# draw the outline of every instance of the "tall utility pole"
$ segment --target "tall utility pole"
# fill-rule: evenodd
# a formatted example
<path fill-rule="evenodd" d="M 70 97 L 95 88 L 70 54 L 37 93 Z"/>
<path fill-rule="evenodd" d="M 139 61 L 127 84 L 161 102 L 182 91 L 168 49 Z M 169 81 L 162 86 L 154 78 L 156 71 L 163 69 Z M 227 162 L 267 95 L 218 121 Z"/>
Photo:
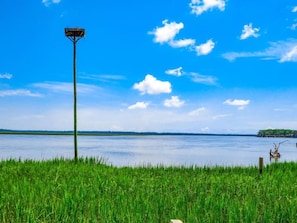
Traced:
<path fill-rule="evenodd" d="M 73 80 L 74 100 L 74 157 L 76 161 L 78 156 L 77 141 L 77 100 L 76 81 L 76 44 L 85 34 L 85 29 L 77 28 L 65 28 L 65 36 L 69 38 L 73 43 Z"/>

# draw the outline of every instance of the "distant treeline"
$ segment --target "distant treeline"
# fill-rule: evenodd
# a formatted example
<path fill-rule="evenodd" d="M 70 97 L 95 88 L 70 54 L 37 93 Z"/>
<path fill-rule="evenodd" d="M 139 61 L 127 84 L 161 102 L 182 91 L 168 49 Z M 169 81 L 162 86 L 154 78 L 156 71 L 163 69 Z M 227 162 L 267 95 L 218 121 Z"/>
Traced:
<path fill-rule="evenodd" d="M 283 129 L 268 129 L 264 130 L 259 130 L 258 134 L 256 135 L 259 137 L 292 137 L 296 138 L 297 136 L 297 130 Z"/>
<path fill-rule="evenodd" d="M 204 133 L 189 133 L 161 132 L 142 132 L 122 131 L 78 131 L 78 135 L 85 136 L 135 136 L 156 135 L 170 135 L 168 136 L 180 135 L 199 136 L 197 135 L 208 136 L 251 136 L 255 137 L 257 135 L 253 134 L 226 134 Z M 0 129 L 0 134 L 10 134 L 31 135 L 73 135 L 73 131 L 64 131 L 32 130 L 14 130 Z"/>

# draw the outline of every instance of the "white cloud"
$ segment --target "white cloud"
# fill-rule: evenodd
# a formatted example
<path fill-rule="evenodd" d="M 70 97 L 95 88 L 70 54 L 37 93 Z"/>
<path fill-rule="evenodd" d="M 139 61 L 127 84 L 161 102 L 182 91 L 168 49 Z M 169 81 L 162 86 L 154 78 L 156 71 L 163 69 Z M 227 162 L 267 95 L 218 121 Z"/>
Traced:
<path fill-rule="evenodd" d="M 164 106 L 169 107 L 181 107 L 184 103 L 184 101 L 180 100 L 178 96 L 172 96 L 171 99 L 166 99 L 164 102 Z"/>
<path fill-rule="evenodd" d="M 61 0 L 42 0 L 42 3 L 47 7 L 52 4 L 57 4 L 61 2 Z"/>
<path fill-rule="evenodd" d="M 32 85 L 35 87 L 40 88 L 48 90 L 55 92 L 63 92 L 72 93 L 73 91 L 73 83 L 67 82 L 45 82 L 41 83 L 36 83 Z"/>
<path fill-rule="evenodd" d="M 217 79 L 215 77 L 203 75 L 196 73 L 193 72 L 190 74 L 192 78 L 192 82 L 193 81 L 197 83 L 205 84 L 210 85 L 216 85 Z"/>
<path fill-rule="evenodd" d="M 149 103 L 147 102 L 138 102 L 134 104 L 129 106 L 128 108 L 129 110 L 136 109 L 146 109 L 148 107 Z"/>
<path fill-rule="evenodd" d="M 205 43 L 195 47 L 195 49 L 197 53 L 198 56 L 202 55 L 206 55 L 210 53 L 213 49 L 215 45 L 215 44 L 211 39 L 209 40 Z"/>
<path fill-rule="evenodd" d="M 222 57 L 230 61 L 233 61 L 238 58 L 255 57 L 257 57 L 268 60 L 277 60 L 280 62 L 295 62 L 297 61 L 296 48 L 297 44 L 297 40 L 295 39 L 290 39 L 286 41 L 284 41 L 272 42 L 268 48 L 262 51 L 248 52 L 229 52 L 222 54 Z"/>
<path fill-rule="evenodd" d="M 189 77 L 193 82 L 198 83 L 209 85 L 217 85 L 217 78 L 211 76 L 203 75 L 200 74 L 195 72 L 186 72 L 182 70 L 182 67 L 180 67 L 173 69 L 169 69 L 165 71 L 165 73 L 170 75 L 177 76 L 179 77 L 183 75 Z"/>
<path fill-rule="evenodd" d="M 195 40 L 193 39 L 183 39 L 181 40 L 173 40 L 169 41 L 169 45 L 174 48 L 179 48 L 184 47 L 191 46 L 195 44 Z"/>
<path fill-rule="evenodd" d="M 147 33 L 154 35 L 154 42 L 158 43 L 163 44 L 165 43 L 174 48 L 188 47 L 190 51 L 191 50 L 195 50 L 198 56 L 202 55 L 206 55 L 210 53 L 213 49 L 215 47 L 215 43 L 210 39 L 206 42 L 200 45 L 196 46 L 195 47 L 196 40 L 191 38 L 179 39 L 175 39 L 176 35 L 178 34 L 180 30 L 184 28 L 184 24 L 182 23 L 170 22 L 169 24 L 168 20 L 163 20 L 162 24 L 165 26 L 161 27 L 157 27 L 152 31 Z"/>
<path fill-rule="evenodd" d="M 190 112 L 189 115 L 192 116 L 196 116 L 200 114 L 207 109 L 204 108 L 206 107 L 201 107 L 197 109 Z"/>
<path fill-rule="evenodd" d="M 199 15 L 208 10 L 210 10 L 214 8 L 218 8 L 219 10 L 224 11 L 225 7 L 225 1 L 223 0 L 191 0 L 191 2 L 189 5 L 192 10 L 191 11 L 192 15 L 193 14 Z"/>
<path fill-rule="evenodd" d="M 149 74 L 147 74 L 144 80 L 138 83 L 136 83 L 133 85 L 133 89 L 138 90 L 142 93 L 140 94 L 156 94 L 167 93 L 171 93 L 171 86 L 170 82 L 166 81 L 161 81 L 156 79 L 153 75 Z"/>
<path fill-rule="evenodd" d="M 41 94 L 36 93 L 32 93 L 30 90 L 22 89 L 17 89 L 15 90 L 6 90 L 0 91 L 0 97 L 11 96 L 22 96 L 37 97 L 41 97 Z"/>
<path fill-rule="evenodd" d="M 154 38 L 154 42 L 162 44 L 165 43 L 174 48 L 178 48 L 192 46 L 195 44 L 195 40 L 190 38 L 183 39 L 177 40 L 175 38 L 179 31 L 184 28 L 184 25 L 181 21 L 180 23 L 172 22 L 169 23 L 167 19 L 162 21 L 163 27 L 158 27 L 148 33 L 155 36 Z"/>
<path fill-rule="evenodd" d="M 171 75 L 178 76 L 182 76 L 183 73 L 182 68 L 183 67 L 178 67 L 178 68 L 166 70 L 165 73 Z"/>
<path fill-rule="evenodd" d="M 4 73 L 6 74 L 0 74 L 0 79 L 10 79 L 14 76 L 13 75 L 9 73 Z"/>
<path fill-rule="evenodd" d="M 292 128 L 296 127 L 297 123 L 294 118 L 296 113 L 297 106 L 292 95 L 296 95 L 296 90 L 288 92 L 283 90 L 279 96 L 275 98 L 272 95 L 279 94 L 275 92 L 271 95 L 268 91 L 262 94 L 266 100 L 269 94 L 271 97 L 267 101 L 259 99 L 259 101 L 270 102 L 273 97 L 273 102 L 264 105 L 256 103 L 249 109 L 254 109 L 254 112 L 247 112 L 244 116 L 236 114 L 237 109 L 234 114 L 224 110 L 228 110 L 227 105 L 223 105 L 223 100 L 219 106 L 217 103 L 217 94 L 214 98 L 207 96 L 207 106 L 205 110 L 196 104 L 196 115 L 194 111 L 195 108 L 186 112 L 182 109 L 167 109 L 162 106 L 154 106 L 149 109 L 139 109 L 129 110 L 127 105 L 120 105 L 119 101 L 107 106 L 103 103 L 81 104 L 78 107 L 78 125 L 80 130 L 106 130 L 135 131 L 142 132 L 146 131 L 159 132 L 200 132 L 201 129 L 207 126 L 212 133 L 256 133 L 260 129 L 267 126 Z M 60 99 L 53 101 L 48 101 L 46 97 L 41 100 L 32 100 L 31 106 L 25 106 L 27 102 L 17 101 L 11 104 L 8 103 L 1 107 L 1 113 L 0 122 L 2 127 L 8 129 L 25 129 L 69 130 L 73 128 L 73 108 L 67 97 L 66 101 Z M 277 115 L 273 114 L 273 108 L 277 105 L 283 105 L 283 98 L 290 100 L 290 103 L 286 102 L 285 104 L 290 105 L 291 112 Z M 12 97 L 8 100 L 17 100 L 20 98 Z M 203 97 L 199 97 L 199 103 L 203 102 Z M 191 111 L 193 111 L 193 115 L 189 115 Z M 271 115 L 275 116 L 271 121 Z M 234 107 L 232 110 L 238 107 Z"/>
<path fill-rule="evenodd" d="M 225 104 L 233 106 L 237 106 L 239 110 L 241 110 L 245 108 L 245 106 L 247 106 L 250 102 L 250 100 L 242 100 L 238 99 L 230 100 L 232 99 L 228 99 L 222 103 Z"/>
<path fill-rule="evenodd" d="M 241 41 L 242 40 L 246 39 L 250 37 L 255 37 L 255 38 L 259 37 L 258 31 L 259 33 L 260 29 L 261 28 L 254 28 L 252 27 L 252 23 L 247 24 L 249 25 L 244 25 L 241 36 L 240 37 Z"/>
<path fill-rule="evenodd" d="M 291 30 L 295 30 L 297 26 L 297 22 L 296 24 L 297 19 L 294 19 L 295 24 L 294 22 L 290 27 Z M 292 11 L 293 13 L 297 12 L 297 6 L 296 6 L 292 8 Z"/>
<path fill-rule="evenodd" d="M 227 117 L 230 117 L 232 115 L 230 114 L 220 114 L 213 116 L 212 119 L 215 120 Z"/>
<path fill-rule="evenodd" d="M 273 111 L 278 112 L 283 112 L 290 111 L 290 109 L 284 108 L 274 108 Z"/>
<path fill-rule="evenodd" d="M 281 57 L 280 62 L 296 61 L 297 61 L 297 45 L 292 48 Z"/>
<path fill-rule="evenodd" d="M 200 129 L 202 132 L 209 132 L 210 130 L 210 128 L 208 127 L 204 127 Z"/>
<path fill-rule="evenodd" d="M 125 76 L 119 75 L 103 74 L 94 74 L 80 73 L 79 77 L 85 79 L 93 80 L 95 81 L 108 82 L 112 82 L 121 80 L 125 80 L 126 78 Z"/>
<path fill-rule="evenodd" d="M 264 52 L 256 51 L 258 52 L 229 52 L 222 54 L 222 57 L 230 61 L 233 61 L 237 59 L 238 58 L 255 57 L 265 57 L 265 56 Z"/>
<path fill-rule="evenodd" d="M 297 23 L 295 23 L 291 25 L 290 29 L 295 30 L 297 26 Z"/>
<path fill-rule="evenodd" d="M 42 83 L 36 83 L 32 85 L 35 87 L 46 89 L 55 92 L 61 92 L 72 93 L 73 91 L 73 83 L 69 82 L 46 82 Z M 93 85 L 85 84 L 81 83 L 77 83 L 77 92 L 80 93 L 90 93 L 95 91 L 99 89 L 97 86 Z"/>
<path fill-rule="evenodd" d="M 184 28 L 184 24 L 182 23 L 178 23 L 174 22 L 168 23 L 168 20 L 163 20 L 162 23 L 164 26 L 162 27 L 158 27 L 154 30 L 150 32 L 149 33 L 149 34 L 153 34 L 155 36 L 154 41 L 158 43 L 167 43 L 175 38 L 175 37 L 179 32 L 180 30 Z"/>
<path fill-rule="evenodd" d="M 198 83 L 204 84 L 207 85 L 217 85 L 217 78 L 212 76 L 204 75 L 198 74 L 200 73 L 192 72 L 187 72 L 182 70 L 183 68 L 181 67 L 180 67 L 173 69 L 169 69 L 165 71 L 165 73 L 171 75 L 180 77 L 181 75 L 186 76 L 192 80 L 193 82 Z"/>

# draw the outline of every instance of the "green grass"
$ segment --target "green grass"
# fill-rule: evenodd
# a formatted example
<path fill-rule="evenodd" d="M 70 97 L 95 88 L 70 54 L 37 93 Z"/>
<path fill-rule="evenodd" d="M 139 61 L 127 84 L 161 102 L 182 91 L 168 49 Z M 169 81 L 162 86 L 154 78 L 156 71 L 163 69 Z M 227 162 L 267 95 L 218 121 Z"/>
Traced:
<path fill-rule="evenodd" d="M 166 167 L 162 166 L 152 167 L 148 166 L 138 167 L 116 167 L 105 165 L 104 160 L 90 158 L 77 160 L 57 159 L 49 161 L 31 161 L 5 160 L 0 162 L 0 222 L 68 222 L 137 223 L 169 223 L 172 218 L 180 219 L 185 223 L 208 222 L 296 222 L 297 186 L 296 180 L 297 174 L 297 163 L 278 163 L 265 166 L 261 176 L 257 167 Z"/>

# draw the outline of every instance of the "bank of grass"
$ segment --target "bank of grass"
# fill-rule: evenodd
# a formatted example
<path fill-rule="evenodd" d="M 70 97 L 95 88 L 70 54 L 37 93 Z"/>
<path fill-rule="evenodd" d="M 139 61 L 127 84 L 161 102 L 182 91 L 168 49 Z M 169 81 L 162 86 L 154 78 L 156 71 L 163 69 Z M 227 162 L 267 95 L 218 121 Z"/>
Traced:
<path fill-rule="evenodd" d="M 184 223 L 209 222 L 296 222 L 297 216 L 296 208 L 297 200 L 297 163 L 278 163 L 265 166 L 262 176 L 256 167 L 166 167 L 162 166 L 152 167 L 115 167 L 106 165 L 103 160 L 91 158 L 76 161 L 65 159 L 56 159 L 48 161 L 31 161 L 6 160 L 0 162 L 0 222 L 69 222 L 136 223 L 169 223 L 172 218 L 182 219 Z"/>

